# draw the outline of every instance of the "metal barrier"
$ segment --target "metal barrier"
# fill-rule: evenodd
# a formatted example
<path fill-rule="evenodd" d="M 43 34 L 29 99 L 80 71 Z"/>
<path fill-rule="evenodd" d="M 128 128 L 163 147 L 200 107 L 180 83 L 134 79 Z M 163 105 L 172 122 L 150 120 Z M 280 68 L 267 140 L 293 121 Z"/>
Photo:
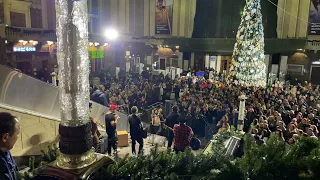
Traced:
<path fill-rule="evenodd" d="M 125 105 L 119 105 L 118 107 L 118 111 L 125 114 L 129 115 L 130 113 L 129 105 L 127 104 L 123 104 Z"/>
<path fill-rule="evenodd" d="M 58 87 L 52 85 L 29 76 L 24 74 L 20 72 L 7 67 L 0 65 L 0 104 L 16 107 L 22 109 L 26 112 L 35 112 L 45 117 L 50 117 L 50 119 L 56 119 L 60 120 L 60 113 L 59 92 Z M 105 114 L 108 109 L 107 107 L 101 105 L 91 101 L 92 105 L 90 116 L 96 118 L 100 124 L 105 125 Z M 117 126 L 117 130 L 128 130 L 129 128 L 127 118 L 128 117 L 127 113 L 117 112 L 121 118 Z"/>

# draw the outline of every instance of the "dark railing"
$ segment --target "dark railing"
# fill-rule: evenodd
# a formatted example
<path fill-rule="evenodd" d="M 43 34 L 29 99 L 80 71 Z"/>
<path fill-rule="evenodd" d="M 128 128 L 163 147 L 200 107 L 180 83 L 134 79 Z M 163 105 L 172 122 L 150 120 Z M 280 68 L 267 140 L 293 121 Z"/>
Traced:
<path fill-rule="evenodd" d="M 9 27 L 5 27 L 5 35 L 6 37 L 17 38 L 32 38 L 32 40 L 41 40 L 52 41 L 56 41 L 56 32 L 53 30 L 41 30 L 35 29 L 19 28 Z"/>
<path fill-rule="evenodd" d="M 122 105 L 118 106 L 119 112 L 129 115 L 130 113 L 129 105 L 127 104 Z"/>
<path fill-rule="evenodd" d="M 142 122 L 149 124 L 150 124 L 151 120 L 152 111 L 157 108 L 158 110 L 162 105 L 162 103 L 160 102 L 156 102 L 158 103 L 155 103 L 147 107 L 149 108 L 142 110 L 141 115 L 140 117 Z"/>
<path fill-rule="evenodd" d="M 181 51 L 186 52 L 206 52 L 228 54 L 232 53 L 236 39 L 234 38 L 169 38 L 164 40 L 164 45 L 167 45 L 171 47 L 178 46 Z M 265 39 L 265 52 L 269 54 L 295 51 L 298 49 L 303 49 L 306 44 L 306 39 L 299 39 L 291 38 L 285 39 L 274 38 L 270 39 Z"/>

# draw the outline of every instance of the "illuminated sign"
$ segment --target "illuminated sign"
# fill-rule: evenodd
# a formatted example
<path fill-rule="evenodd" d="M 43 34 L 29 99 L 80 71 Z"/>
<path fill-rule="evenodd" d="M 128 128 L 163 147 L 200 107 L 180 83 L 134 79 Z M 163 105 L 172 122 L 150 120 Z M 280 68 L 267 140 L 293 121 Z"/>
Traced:
<path fill-rule="evenodd" d="M 92 59 L 100 59 L 104 58 L 104 51 L 99 50 L 97 51 L 89 51 L 89 58 Z"/>
<path fill-rule="evenodd" d="M 27 47 L 21 46 L 23 47 L 13 47 L 13 52 L 35 52 L 36 51 L 36 47 Z"/>

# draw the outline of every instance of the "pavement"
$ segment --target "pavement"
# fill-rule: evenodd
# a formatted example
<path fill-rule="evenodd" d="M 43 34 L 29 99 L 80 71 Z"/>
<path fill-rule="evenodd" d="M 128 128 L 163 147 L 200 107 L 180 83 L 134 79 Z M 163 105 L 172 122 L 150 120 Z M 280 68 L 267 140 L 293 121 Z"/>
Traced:
<path fill-rule="evenodd" d="M 149 135 L 148 136 L 145 140 L 144 138 L 144 145 L 143 149 L 144 151 L 144 155 L 148 155 L 150 154 L 152 149 L 155 148 L 155 144 L 158 144 L 158 152 L 165 151 L 167 150 L 167 141 L 165 137 L 157 135 L 153 135 Z M 112 158 L 116 159 L 120 158 L 120 159 L 125 157 L 126 155 L 133 156 L 132 154 L 131 145 L 132 147 L 131 140 L 130 138 L 129 141 L 129 146 L 125 147 L 118 147 L 118 151 L 117 155 L 112 155 Z M 196 154 L 202 153 L 203 151 L 203 149 L 201 149 L 197 151 L 192 151 Z M 140 144 L 136 143 L 136 152 L 138 152 L 139 145 Z"/>

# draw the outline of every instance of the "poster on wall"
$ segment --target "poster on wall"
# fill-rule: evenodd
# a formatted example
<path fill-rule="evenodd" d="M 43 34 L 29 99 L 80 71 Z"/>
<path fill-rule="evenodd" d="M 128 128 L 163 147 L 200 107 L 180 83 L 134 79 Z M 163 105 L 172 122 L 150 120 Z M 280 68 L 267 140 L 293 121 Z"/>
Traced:
<path fill-rule="evenodd" d="M 308 34 L 311 35 L 320 35 L 320 1 L 318 0 L 311 0 L 309 16 Z"/>
<path fill-rule="evenodd" d="M 171 35 L 172 33 L 172 25 L 173 7 L 173 0 L 156 0 L 156 5 L 155 24 L 155 34 L 160 35 Z"/>

